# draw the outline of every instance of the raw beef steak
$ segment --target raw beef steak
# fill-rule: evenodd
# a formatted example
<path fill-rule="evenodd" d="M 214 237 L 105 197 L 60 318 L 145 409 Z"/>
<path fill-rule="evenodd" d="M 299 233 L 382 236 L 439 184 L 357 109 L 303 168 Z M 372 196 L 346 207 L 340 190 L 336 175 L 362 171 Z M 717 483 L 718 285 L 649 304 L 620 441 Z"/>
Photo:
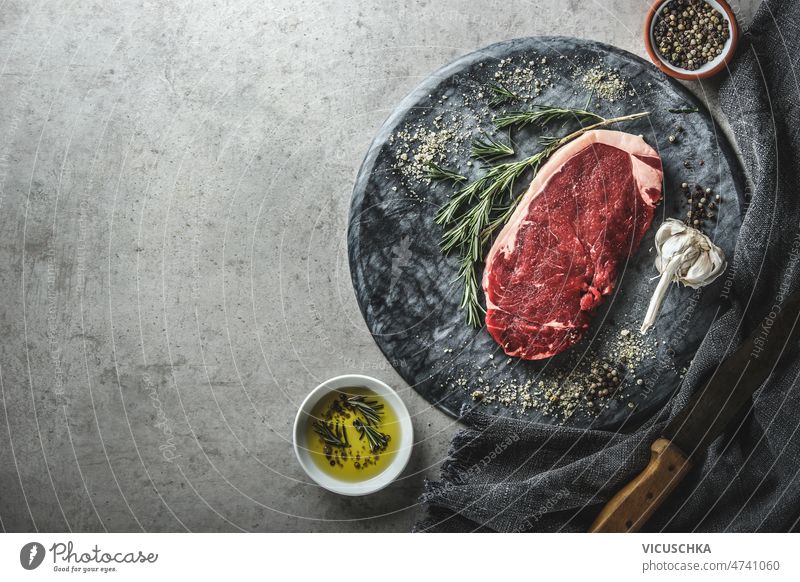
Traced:
<path fill-rule="evenodd" d="M 653 218 L 654 208 L 662 196 L 662 165 L 657 152 L 637 136 L 617 131 L 595 130 L 587 133 L 559 149 L 538 172 L 513 215 L 498 237 L 487 256 L 483 282 L 487 305 L 486 324 L 490 333 L 508 355 L 533 360 L 552 357 L 578 342 L 588 328 L 593 311 L 614 288 L 619 272 L 638 247 Z"/>

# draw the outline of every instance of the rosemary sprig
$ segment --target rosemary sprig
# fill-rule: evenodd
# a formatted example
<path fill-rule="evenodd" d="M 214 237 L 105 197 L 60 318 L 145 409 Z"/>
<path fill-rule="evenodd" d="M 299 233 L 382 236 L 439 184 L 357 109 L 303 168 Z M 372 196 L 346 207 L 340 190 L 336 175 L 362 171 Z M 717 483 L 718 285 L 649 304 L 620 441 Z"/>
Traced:
<path fill-rule="evenodd" d="M 455 172 L 444 168 L 432 162 L 427 165 L 426 174 L 429 179 L 434 180 L 449 180 L 455 182 L 467 181 L 466 177 Z"/>
<path fill-rule="evenodd" d="M 464 311 L 467 324 L 477 327 L 481 324 L 480 288 L 478 281 L 478 268 L 494 233 L 506 223 L 516 208 L 521 195 L 514 196 L 514 183 L 529 169 L 534 176 L 540 167 L 557 149 L 588 131 L 617 123 L 634 120 L 649 115 L 649 111 L 608 119 L 592 113 L 576 110 L 587 115 L 583 119 L 594 118 L 599 120 L 565 136 L 544 138 L 544 147 L 538 152 L 521 160 L 499 164 L 488 169 L 484 175 L 454 193 L 451 198 L 437 213 L 435 221 L 445 227 L 441 245 L 442 252 L 446 254 L 457 251 L 461 258 L 457 279 L 463 286 L 460 307 Z M 536 122 L 543 124 L 563 114 L 540 116 Z"/>
<path fill-rule="evenodd" d="M 556 121 L 566 122 L 572 120 L 580 122 L 604 120 L 603 116 L 581 109 L 576 109 L 541 105 L 530 111 L 518 111 L 506 113 L 495 118 L 495 126 L 498 128 L 504 128 L 514 126 L 520 128 L 532 124 L 544 125 Z"/>
<path fill-rule="evenodd" d="M 492 161 L 515 154 L 512 145 L 501 142 L 483 133 L 482 136 L 472 141 L 471 157 L 482 159 L 486 161 Z"/>
<path fill-rule="evenodd" d="M 547 148 L 556 143 L 560 141 L 562 138 L 558 136 L 540 136 L 538 141 L 543 148 Z"/>
<path fill-rule="evenodd" d="M 696 113 L 700 110 L 696 107 L 687 107 L 685 108 L 676 108 L 668 109 L 669 113 L 680 114 L 687 114 Z"/>
<path fill-rule="evenodd" d="M 518 96 L 502 84 L 498 83 L 490 85 L 490 90 L 493 94 L 489 102 L 490 106 L 498 106 L 506 103 L 510 101 L 518 99 Z"/>
<path fill-rule="evenodd" d="M 346 432 L 346 428 L 338 423 L 337 422 L 332 429 L 330 423 L 326 423 L 320 420 L 315 420 L 312 426 L 314 431 L 319 435 L 326 444 L 340 448 L 345 448 L 349 446 L 349 440 Z"/>
<path fill-rule="evenodd" d="M 458 278 L 461 280 L 464 287 L 459 308 L 465 312 L 465 319 L 469 326 L 476 327 L 480 326 L 482 314 L 486 312 L 480 304 L 479 295 L 480 288 L 478 280 L 478 274 L 475 262 L 467 258 L 463 258 L 459 269 Z"/>
<path fill-rule="evenodd" d="M 348 397 L 346 401 L 349 406 L 362 414 L 369 425 L 373 425 L 378 423 L 383 412 L 384 405 L 375 400 L 368 400 L 366 396 L 362 395 L 354 395 Z"/>
<path fill-rule="evenodd" d="M 365 437 L 366 437 L 371 451 L 376 452 L 385 449 L 389 441 L 389 436 L 379 431 L 374 427 L 364 423 L 357 419 L 354 421 L 353 425 L 359 433 L 359 441 Z"/>

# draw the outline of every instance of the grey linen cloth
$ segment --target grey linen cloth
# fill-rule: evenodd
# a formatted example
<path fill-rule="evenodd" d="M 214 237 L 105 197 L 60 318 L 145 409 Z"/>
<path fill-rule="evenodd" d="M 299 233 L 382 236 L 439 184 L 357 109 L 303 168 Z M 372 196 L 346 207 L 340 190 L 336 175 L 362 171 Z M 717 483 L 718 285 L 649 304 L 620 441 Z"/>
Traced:
<path fill-rule="evenodd" d="M 455 435 L 439 481 L 427 483 L 422 500 L 427 511 L 415 531 L 586 531 L 604 503 L 647 464 L 650 443 L 659 436 L 667 418 L 675 414 L 724 357 L 789 293 L 800 288 L 800 88 L 800 3 L 795 0 L 767 0 L 761 5 L 732 69 L 720 90 L 722 109 L 730 122 L 754 187 L 731 265 L 732 286 L 729 301 L 704 340 L 678 392 L 657 416 L 631 434 L 576 430 L 488 416 L 476 410 L 465 411 L 463 421 L 470 427 Z M 782 532 L 797 530 L 800 517 L 800 354 L 795 346 L 785 366 L 754 395 L 750 409 L 698 459 L 690 474 L 647 524 L 643 531 Z"/>

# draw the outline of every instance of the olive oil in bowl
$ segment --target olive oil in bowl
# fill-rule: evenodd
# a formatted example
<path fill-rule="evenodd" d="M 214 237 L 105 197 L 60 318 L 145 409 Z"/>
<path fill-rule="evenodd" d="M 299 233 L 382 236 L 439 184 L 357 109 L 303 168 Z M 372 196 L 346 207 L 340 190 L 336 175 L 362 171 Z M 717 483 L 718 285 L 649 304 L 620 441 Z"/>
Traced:
<path fill-rule="evenodd" d="M 305 443 L 310 458 L 320 471 L 335 479 L 350 482 L 366 481 L 378 475 L 391 465 L 397 454 L 401 441 L 401 425 L 396 412 L 386 399 L 365 387 L 344 387 L 333 390 L 320 399 L 307 417 L 305 431 Z"/>
<path fill-rule="evenodd" d="M 350 496 L 366 495 L 382 489 L 399 477 L 409 461 L 413 447 L 413 426 L 409 412 L 397 392 L 380 380 L 365 375 L 349 374 L 328 379 L 312 390 L 299 406 L 293 429 L 293 448 L 301 468 L 316 484 L 334 493 Z"/>

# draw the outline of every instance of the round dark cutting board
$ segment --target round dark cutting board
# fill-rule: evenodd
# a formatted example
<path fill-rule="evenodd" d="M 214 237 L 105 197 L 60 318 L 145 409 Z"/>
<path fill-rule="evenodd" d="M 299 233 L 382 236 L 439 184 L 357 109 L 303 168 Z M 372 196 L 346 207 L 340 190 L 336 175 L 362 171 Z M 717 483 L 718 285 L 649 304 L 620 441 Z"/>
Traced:
<path fill-rule="evenodd" d="M 465 56 L 434 73 L 405 98 L 380 129 L 359 172 L 353 193 L 348 236 L 350 268 L 356 295 L 368 327 L 382 351 L 403 378 L 426 399 L 449 414 L 458 416 L 464 404 L 486 406 L 491 413 L 520 416 L 542 422 L 567 424 L 571 426 L 627 430 L 651 414 L 671 396 L 709 326 L 725 303 L 726 275 L 699 292 L 673 284 L 654 330 L 645 339 L 650 347 L 646 356 L 623 382 L 617 397 L 606 400 L 607 406 L 591 412 L 581 407 L 567 418 L 517 403 L 476 403 L 471 393 L 483 386 L 537 386 L 541 378 L 560 378 L 579 373 L 581 361 L 617 337 L 635 337 L 655 285 L 653 235 L 665 217 L 684 218 L 688 207 L 681 183 L 699 184 L 723 195 L 715 219 L 706 225 L 706 232 L 731 258 L 742 217 L 744 178 L 732 149 L 704 106 L 684 87 L 634 55 L 605 44 L 563 37 L 536 37 L 498 43 Z M 608 118 L 648 110 L 651 116 L 612 128 L 640 135 L 661 154 L 664 170 L 665 193 L 652 226 L 635 255 L 620 270 L 617 287 L 596 314 L 584 339 L 570 350 L 546 360 L 532 362 L 507 358 L 485 329 L 469 328 L 459 308 L 460 287 L 455 283 L 459 258 L 442 256 L 439 249 L 442 228 L 434 222 L 434 214 L 454 190 L 449 182 L 426 183 L 398 162 L 398 146 L 416 131 L 443 127 L 450 121 L 456 125 L 443 165 L 472 178 L 480 174 L 479 164 L 468 164 L 470 138 L 491 127 L 491 113 L 528 109 L 534 104 L 587 108 Z M 525 69 L 541 71 L 540 93 L 512 104 L 490 106 L 487 87 L 499 79 L 526 80 Z M 587 70 L 602 70 L 625 81 L 624 96 L 587 88 Z M 542 130 L 513 131 L 514 149 L 522 156 L 538 151 L 537 137 Z M 530 179 L 529 175 L 516 189 L 522 190 Z M 556 126 L 552 133 L 567 131 Z M 697 108 L 698 112 L 675 111 Z"/>

